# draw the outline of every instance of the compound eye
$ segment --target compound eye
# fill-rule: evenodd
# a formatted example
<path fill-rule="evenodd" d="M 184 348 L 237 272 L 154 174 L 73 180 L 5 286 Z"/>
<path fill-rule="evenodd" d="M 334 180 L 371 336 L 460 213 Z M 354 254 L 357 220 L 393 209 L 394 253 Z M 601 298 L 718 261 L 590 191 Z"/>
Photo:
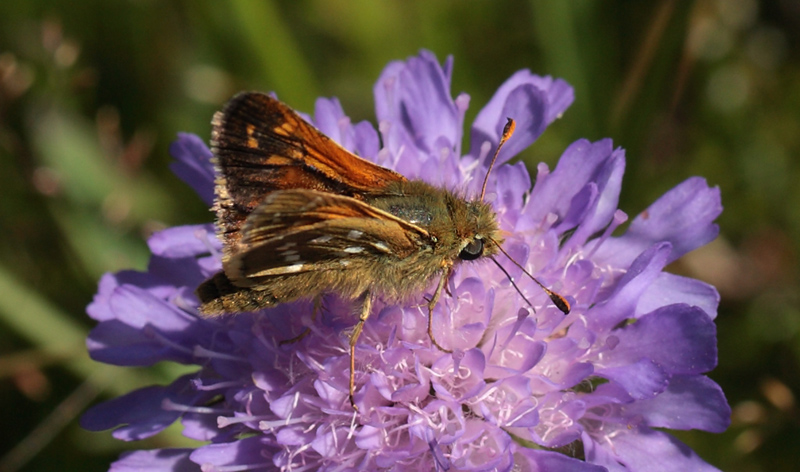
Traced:
<path fill-rule="evenodd" d="M 459 254 L 459 258 L 463 260 L 474 260 L 478 258 L 482 255 L 484 247 L 484 243 L 482 239 L 475 238 L 466 245 Z"/>

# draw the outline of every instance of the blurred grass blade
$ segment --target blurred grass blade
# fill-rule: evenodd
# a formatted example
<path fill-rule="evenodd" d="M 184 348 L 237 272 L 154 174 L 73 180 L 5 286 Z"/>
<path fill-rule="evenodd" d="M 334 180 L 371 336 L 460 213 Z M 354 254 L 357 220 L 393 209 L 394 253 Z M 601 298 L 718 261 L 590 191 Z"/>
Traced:
<path fill-rule="evenodd" d="M 260 76 L 269 82 L 280 94 L 282 99 L 289 103 L 298 104 L 319 95 L 319 88 L 292 31 L 287 26 L 288 22 L 284 21 L 274 1 L 264 0 L 232 0 L 230 4 L 250 48 L 256 55 L 253 65 L 260 68 Z"/>
<path fill-rule="evenodd" d="M 86 333 L 84 328 L 71 320 L 69 316 L 45 300 L 35 291 L 15 280 L 12 274 L 0 266 L 0 291 L 3 295 L 0 299 L 0 321 L 48 355 L 66 359 L 66 367 L 76 375 L 82 378 L 88 378 L 102 366 L 89 358 L 85 346 Z M 109 391 L 119 395 L 141 386 L 173 380 L 172 372 L 162 378 L 143 371 L 125 368 L 115 368 L 114 382 L 107 384 Z"/>

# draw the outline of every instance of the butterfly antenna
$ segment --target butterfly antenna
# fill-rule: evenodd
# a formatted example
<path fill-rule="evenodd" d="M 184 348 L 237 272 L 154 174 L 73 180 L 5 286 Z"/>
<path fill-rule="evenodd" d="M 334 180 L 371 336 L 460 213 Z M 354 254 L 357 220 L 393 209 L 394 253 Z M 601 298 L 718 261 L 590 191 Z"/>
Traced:
<path fill-rule="evenodd" d="M 480 201 L 483 201 L 489 177 L 501 149 L 505 143 L 513 134 L 515 127 L 515 120 L 508 118 L 498 145 L 491 161 L 484 180 L 480 196 Z"/>
<path fill-rule="evenodd" d="M 490 238 L 497 248 L 515 265 L 526 275 L 536 283 L 548 296 L 558 309 L 565 314 L 569 314 L 571 308 L 569 302 L 562 296 L 545 287 L 539 280 L 532 275 L 520 264 L 511 257 L 497 242 Z M 508 276 L 507 272 L 504 270 L 502 271 Z M 518 292 L 520 290 L 515 286 Z"/>
<path fill-rule="evenodd" d="M 523 293 L 516 284 L 511 276 L 508 272 L 495 258 L 490 256 L 490 258 L 506 276 L 514 288 L 526 303 L 530 306 L 534 313 L 537 312 L 532 304 Z"/>

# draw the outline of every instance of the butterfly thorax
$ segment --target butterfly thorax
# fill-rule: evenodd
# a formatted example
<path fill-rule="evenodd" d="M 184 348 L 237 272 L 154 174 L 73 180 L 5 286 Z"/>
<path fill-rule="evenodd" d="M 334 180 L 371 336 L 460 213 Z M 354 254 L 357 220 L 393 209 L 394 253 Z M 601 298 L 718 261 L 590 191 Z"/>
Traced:
<path fill-rule="evenodd" d="M 416 180 L 393 183 L 385 188 L 381 195 L 364 199 L 367 203 L 424 229 L 431 237 L 424 249 L 452 263 L 457 263 L 462 249 L 476 238 L 484 240 L 485 245 L 482 255 L 491 255 L 497 253 L 497 247 L 490 241 L 500 241 L 497 217 L 490 204 L 477 200 L 468 200 L 452 191 L 433 186 L 425 182 Z"/>

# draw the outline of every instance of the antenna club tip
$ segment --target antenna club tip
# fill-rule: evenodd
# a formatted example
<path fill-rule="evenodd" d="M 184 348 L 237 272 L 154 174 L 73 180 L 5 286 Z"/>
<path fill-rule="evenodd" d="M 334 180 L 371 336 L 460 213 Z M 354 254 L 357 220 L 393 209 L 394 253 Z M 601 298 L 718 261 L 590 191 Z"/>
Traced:
<path fill-rule="evenodd" d="M 511 118 L 507 118 L 507 122 L 505 126 L 504 125 L 503 136 L 504 141 L 512 136 L 515 129 L 516 125 L 515 121 Z"/>
<path fill-rule="evenodd" d="M 549 295 L 551 299 L 558 309 L 566 315 L 570 313 L 571 307 L 569 302 L 565 298 L 560 295 L 550 291 Z"/>

